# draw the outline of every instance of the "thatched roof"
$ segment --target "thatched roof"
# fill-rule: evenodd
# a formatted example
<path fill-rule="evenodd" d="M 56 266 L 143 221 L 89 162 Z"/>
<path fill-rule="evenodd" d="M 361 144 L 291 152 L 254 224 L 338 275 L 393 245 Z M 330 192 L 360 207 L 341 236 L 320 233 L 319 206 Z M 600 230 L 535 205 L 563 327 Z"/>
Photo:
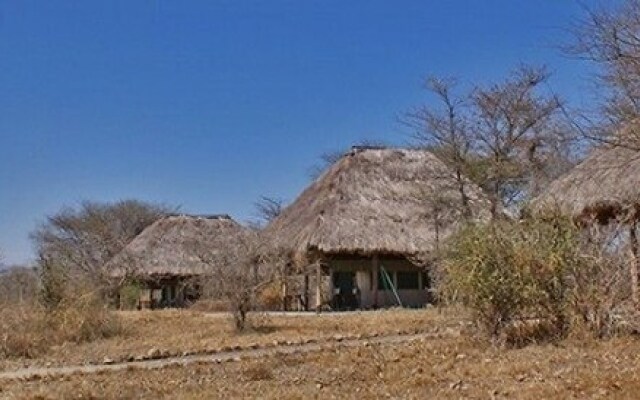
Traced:
<path fill-rule="evenodd" d="M 172 276 L 192 276 L 201 274 L 206 271 L 206 266 L 196 250 L 205 248 L 208 254 L 227 251 L 236 245 L 236 239 L 241 235 L 245 234 L 249 230 L 226 215 L 195 216 L 183 215 L 173 215 L 161 219 L 152 224 L 128 244 L 122 252 L 109 262 L 107 266 L 112 272 L 113 276 L 128 276 L 149 277 Z"/>
<path fill-rule="evenodd" d="M 298 259 L 306 259 L 311 252 L 330 254 L 344 253 L 366 255 L 378 254 L 415 255 L 434 249 L 437 237 L 442 238 L 450 233 L 456 221 L 460 221 L 460 194 L 452 185 L 454 173 L 432 153 L 424 150 L 380 148 L 354 148 L 335 163 L 314 182 L 277 218 L 266 227 L 265 232 L 277 246 L 290 248 Z M 489 204 L 481 189 L 468 182 L 468 191 L 471 207 L 475 213 L 483 218 L 488 216 Z M 437 198 L 448 204 L 439 214 L 443 227 L 436 229 L 434 207 L 430 206 L 429 199 Z"/>
<path fill-rule="evenodd" d="M 581 219 L 588 218 L 595 218 L 603 222 L 618 216 L 635 216 L 635 211 L 640 205 L 640 152 L 622 147 L 602 147 L 595 150 L 581 163 L 566 174 L 555 181 L 537 198 L 532 203 L 532 207 L 535 211 L 550 208 L 556 208 L 565 213 Z M 627 214 L 630 210 L 633 215 Z"/>

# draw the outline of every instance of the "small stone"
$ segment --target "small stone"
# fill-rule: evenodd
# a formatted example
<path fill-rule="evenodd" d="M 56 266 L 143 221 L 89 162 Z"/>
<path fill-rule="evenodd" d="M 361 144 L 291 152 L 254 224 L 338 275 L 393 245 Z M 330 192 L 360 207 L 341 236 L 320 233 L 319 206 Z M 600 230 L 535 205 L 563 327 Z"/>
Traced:
<path fill-rule="evenodd" d="M 457 380 L 459 381 L 454 382 L 449 385 L 449 388 L 453 390 L 457 390 L 462 388 L 463 384 L 462 380 Z"/>
<path fill-rule="evenodd" d="M 151 348 L 147 353 L 147 357 L 151 359 L 161 358 L 161 352 L 160 350 L 156 348 Z"/>
<path fill-rule="evenodd" d="M 457 359 L 455 360 L 462 360 L 466 358 L 466 355 L 464 354 L 457 354 L 455 358 Z"/>
<path fill-rule="evenodd" d="M 323 384 L 319 382 L 319 383 L 316 384 L 316 388 L 319 390 L 321 390 L 323 388 Z"/>
<path fill-rule="evenodd" d="M 108 357 L 105 357 L 103 360 L 103 364 L 107 365 L 114 364 L 114 360 Z"/>

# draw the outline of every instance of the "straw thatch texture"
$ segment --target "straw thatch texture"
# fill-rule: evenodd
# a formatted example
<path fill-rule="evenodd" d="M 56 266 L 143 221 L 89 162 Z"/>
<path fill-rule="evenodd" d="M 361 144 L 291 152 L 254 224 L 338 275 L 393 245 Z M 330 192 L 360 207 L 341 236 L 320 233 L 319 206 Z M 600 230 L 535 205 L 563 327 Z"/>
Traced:
<path fill-rule="evenodd" d="M 236 244 L 236 239 L 245 234 L 249 230 L 227 216 L 196 216 L 178 215 L 163 218 L 155 222 L 129 243 L 121 253 L 108 263 L 107 268 L 111 269 L 113 276 L 123 276 L 154 277 L 166 276 L 185 277 L 202 274 L 207 271 L 207 266 L 197 253 L 197 249 L 205 249 L 209 254 L 221 253 L 231 250 Z"/>
<path fill-rule="evenodd" d="M 365 255 L 382 254 L 415 255 L 433 249 L 437 237 L 442 238 L 449 234 L 459 217 L 460 194 L 453 185 L 453 172 L 433 154 L 425 150 L 372 148 L 368 149 L 355 149 L 345 155 L 332 166 L 312 184 L 266 228 L 265 232 L 277 246 L 290 248 L 297 257 L 304 257 L 310 252 L 317 251 L 327 254 L 345 253 Z M 488 217 L 489 204 L 482 192 L 477 186 L 467 183 L 467 190 L 472 208 L 479 217 Z M 434 220 L 434 208 L 429 204 L 435 197 L 449 205 L 439 212 L 438 218 L 445 224 L 436 231 Z"/>
<path fill-rule="evenodd" d="M 556 208 L 565 213 L 581 219 L 592 218 L 605 222 L 612 218 L 619 217 L 637 217 L 637 210 L 640 205 L 640 152 L 622 147 L 603 147 L 593 151 L 590 156 L 568 173 L 555 181 L 536 199 L 532 203 L 532 208 L 539 211 L 550 208 Z"/>

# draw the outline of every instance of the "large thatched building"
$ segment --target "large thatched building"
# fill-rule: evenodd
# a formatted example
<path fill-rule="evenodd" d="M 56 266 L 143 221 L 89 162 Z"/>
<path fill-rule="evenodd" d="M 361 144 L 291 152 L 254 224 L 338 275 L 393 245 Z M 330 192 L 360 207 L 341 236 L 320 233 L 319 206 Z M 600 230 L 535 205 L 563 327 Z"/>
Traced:
<path fill-rule="evenodd" d="M 454 228 L 461 219 L 462 209 L 462 198 L 453 173 L 443 162 L 430 152 L 415 149 L 368 148 L 352 148 L 314 182 L 265 229 L 278 247 L 288 248 L 299 265 L 316 265 L 316 274 L 328 273 L 330 277 L 329 299 L 321 298 L 322 288 L 316 287 L 316 307 L 327 301 L 335 308 L 372 308 L 398 305 L 407 306 L 421 306 L 429 301 L 430 281 L 428 263 L 429 255 Z M 480 188 L 466 181 L 464 190 L 469 204 L 476 218 L 488 218 L 489 205 Z"/>
<path fill-rule="evenodd" d="M 246 233 L 247 228 L 239 224 L 227 215 L 197 216 L 182 215 L 173 215 L 161 219 L 152 224 L 126 246 L 124 250 L 106 266 L 111 269 L 113 277 L 136 283 L 140 287 L 139 300 L 139 308 L 179 307 L 184 306 L 198 297 L 197 278 L 206 273 L 208 268 L 202 255 L 205 251 L 207 255 L 228 251 L 236 245 L 236 238 Z"/>

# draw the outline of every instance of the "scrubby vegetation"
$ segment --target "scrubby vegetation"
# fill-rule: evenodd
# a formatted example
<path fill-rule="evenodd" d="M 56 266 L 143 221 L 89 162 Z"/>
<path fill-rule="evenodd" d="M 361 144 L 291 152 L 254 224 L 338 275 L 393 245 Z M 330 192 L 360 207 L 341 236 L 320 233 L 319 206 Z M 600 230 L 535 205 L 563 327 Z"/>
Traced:
<path fill-rule="evenodd" d="M 81 343 L 115 336 L 123 333 L 123 327 L 118 317 L 112 312 L 106 309 L 95 296 L 87 295 L 71 299 L 64 299 L 55 309 L 48 309 L 40 303 L 17 304 L 0 306 L 0 358 L 33 358 L 43 355 L 53 346 L 68 343 Z"/>
<path fill-rule="evenodd" d="M 476 322 L 481 331 L 500 343 L 519 344 L 563 338 L 571 333 L 585 329 L 598 337 L 609 336 L 615 332 L 615 315 L 629 298 L 630 290 L 621 253 L 622 239 L 614 235 L 614 239 L 604 240 L 585 231 L 566 218 L 554 214 L 551 218 L 530 218 L 520 221 L 503 220 L 484 225 L 469 225 L 452 238 L 443 262 L 439 289 L 441 297 L 447 301 L 459 301 L 473 310 Z"/>

